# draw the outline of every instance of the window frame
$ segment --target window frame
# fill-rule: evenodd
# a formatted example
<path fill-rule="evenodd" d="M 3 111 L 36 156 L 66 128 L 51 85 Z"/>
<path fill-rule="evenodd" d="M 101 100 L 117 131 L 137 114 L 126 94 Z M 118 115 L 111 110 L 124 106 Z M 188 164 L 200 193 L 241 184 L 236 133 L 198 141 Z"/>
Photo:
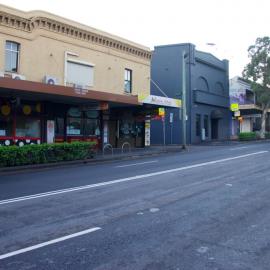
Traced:
<path fill-rule="evenodd" d="M 5 72 L 18 73 L 19 69 L 20 54 L 21 48 L 21 44 L 15 41 L 7 40 L 6 39 L 5 46 Z M 7 52 L 9 52 L 11 56 L 13 54 L 11 53 L 16 53 L 16 70 L 8 70 L 7 67 L 7 60 L 6 62 L 7 56 Z M 12 45 L 16 45 L 17 46 L 17 50 L 13 50 L 12 47 Z M 7 44 L 9 43 L 11 44 L 11 48 L 7 48 Z"/>
<path fill-rule="evenodd" d="M 124 91 L 125 93 L 130 94 L 132 93 L 132 80 L 133 76 L 132 71 L 131 69 L 125 68 L 124 75 Z M 126 88 L 127 82 L 129 86 L 129 89 Z M 127 75 L 129 76 L 126 76 Z"/>

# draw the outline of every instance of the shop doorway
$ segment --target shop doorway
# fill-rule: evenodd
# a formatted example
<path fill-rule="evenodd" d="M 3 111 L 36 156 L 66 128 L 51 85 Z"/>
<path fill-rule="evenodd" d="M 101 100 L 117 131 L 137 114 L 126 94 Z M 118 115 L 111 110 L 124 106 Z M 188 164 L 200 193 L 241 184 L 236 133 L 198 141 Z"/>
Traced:
<path fill-rule="evenodd" d="M 218 138 L 218 125 L 219 119 L 211 119 L 211 136 L 212 140 L 217 140 Z"/>
<path fill-rule="evenodd" d="M 112 145 L 113 148 L 116 148 L 117 146 L 117 139 L 118 135 L 117 132 L 118 134 L 117 121 L 115 120 L 111 120 L 109 121 L 108 122 L 108 135 L 109 133 L 108 143 Z"/>

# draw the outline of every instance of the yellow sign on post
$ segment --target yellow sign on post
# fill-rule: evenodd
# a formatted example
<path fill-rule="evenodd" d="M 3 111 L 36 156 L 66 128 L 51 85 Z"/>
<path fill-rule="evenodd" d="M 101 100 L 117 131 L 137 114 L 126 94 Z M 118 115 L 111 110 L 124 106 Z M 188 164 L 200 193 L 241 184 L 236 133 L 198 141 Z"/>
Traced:
<path fill-rule="evenodd" d="M 237 103 L 232 103 L 230 106 L 231 111 L 235 112 L 238 111 L 239 111 L 239 104 Z"/>
<path fill-rule="evenodd" d="M 158 115 L 161 116 L 165 116 L 165 109 L 163 108 L 159 108 L 158 111 Z"/>

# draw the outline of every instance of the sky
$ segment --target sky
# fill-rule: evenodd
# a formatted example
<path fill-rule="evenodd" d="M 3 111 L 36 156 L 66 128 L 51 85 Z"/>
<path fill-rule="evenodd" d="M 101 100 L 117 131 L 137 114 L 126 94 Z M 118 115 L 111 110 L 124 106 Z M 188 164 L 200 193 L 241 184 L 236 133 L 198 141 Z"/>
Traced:
<path fill-rule="evenodd" d="M 249 62 L 247 49 L 250 45 L 254 44 L 257 37 L 270 36 L 269 18 L 270 0 L 185 0 L 168 0 L 164 1 L 158 0 L 79 0 L 74 1 L 62 0 L 0 0 L 0 3 L 26 11 L 33 10 L 44 10 L 61 16 L 76 21 L 149 47 L 154 50 L 154 46 L 160 45 L 180 43 L 191 43 L 195 44 L 197 49 L 211 53 L 221 59 L 228 59 L 230 63 L 230 77 L 241 75 L 244 67 Z M 216 45 L 207 45 L 208 43 Z"/>

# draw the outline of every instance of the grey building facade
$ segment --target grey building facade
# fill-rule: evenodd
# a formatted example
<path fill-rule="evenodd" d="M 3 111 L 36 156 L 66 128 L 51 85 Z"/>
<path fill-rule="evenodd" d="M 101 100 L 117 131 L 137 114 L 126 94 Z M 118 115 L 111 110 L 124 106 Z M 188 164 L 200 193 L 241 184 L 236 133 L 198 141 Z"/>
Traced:
<path fill-rule="evenodd" d="M 211 54 L 195 50 L 195 45 L 188 43 L 184 44 L 180 44 L 160 46 L 155 47 L 152 57 L 151 74 L 152 81 L 151 86 L 151 95 L 160 95 L 163 91 L 169 98 L 178 98 L 182 99 L 182 65 L 183 61 L 182 52 L 185 51 L 186 84 L 187 132 L 186 136 L 188 144 L 198 143 L 204 140 L 208 141 L 213 140 L 222 140 L 229 139 L 230 135 L 230 129 L 231 113 L 229 107 L 229 69 L 227 60 L 220 60 Z M 177 144 L 182 143 L 182 139 L 180 110 L 176 108 L 167 108 L 164 125 L 165 129 L 165 140 L 166 144 Z M 163 122 L 154 120 L 151 123 L 151 145 L 163 144 Z"/>

